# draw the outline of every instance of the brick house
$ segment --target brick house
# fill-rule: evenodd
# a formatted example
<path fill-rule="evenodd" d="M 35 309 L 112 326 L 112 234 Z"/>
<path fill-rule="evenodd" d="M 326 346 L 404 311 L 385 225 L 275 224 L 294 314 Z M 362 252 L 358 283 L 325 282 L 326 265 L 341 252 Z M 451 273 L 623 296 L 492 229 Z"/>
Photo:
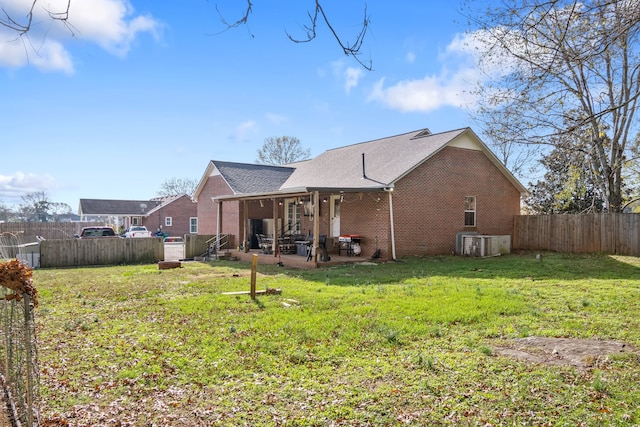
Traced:
<path fill-rule="evenodd" d="M 198 234 L 197 208 L 197 204 L 192 201 L 191 197 L 185 194 L 170 196 L 152 199 L 152 201 L 159 201 L 160 203 L 148 211 L 143 219 L 143 223 L 150 231 L 155 232 L 160 231 L 171 236 L 183 236 L 187 234 Z"/>
<path fill-rule="evenodd" d="M 198 201 L 198 220 L 202 234 L 229 234 L 248 249 L 256 248 L 256 235 L 294 236 L 298 239 L 308 239 L 317 250 L 326 235 L 326 246 L 330 253 L 354 249 L 353 244 L 343 242 L 353 239 L 358 243 L 356 249 L 365 256 L 379 255 L 383 259 L 394 259 L 400 257 L 450 253 L 456 250 L 457 236 L 462 233 L 476 233 L 490 235 L 511 235 L 515 216 L 520 213 L 520 198 L 527 191 L 469 127 L 436 134 L 426 129 L 329 150 L 312 159 L 281 167 L 212 161 L 208 166 L 194 194 L 194 200 Z"/>
<path fill-rule="evenodd" d="M 197 234 L 198 230 L 197 215 L 197 206 L 187 194 L 155 198 L 149 200 L 82 199 L 80 199 L 78 214 L 83 221 L 90 221 L 95 220 L 104 222 L 113 226 L 118 233 L 133 225 L 145 225 L 150 231 L 155 232 L 159 229 L 172 236 L 182 236 L 186 234 Z"/>

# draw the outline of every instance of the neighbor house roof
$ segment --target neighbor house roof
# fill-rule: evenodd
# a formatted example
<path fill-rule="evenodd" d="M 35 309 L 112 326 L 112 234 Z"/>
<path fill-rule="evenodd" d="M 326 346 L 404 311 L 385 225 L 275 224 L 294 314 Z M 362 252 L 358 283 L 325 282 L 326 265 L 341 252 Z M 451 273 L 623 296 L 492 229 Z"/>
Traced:
<path fill-rule="evenodd" d="M 189 195 L 183 193 L 178 195 L 164 196 L 150 199 L 153 202 L 160 202 L 146 213 L 149 215 L 183 198 L 187 198 L 191 203 L 192 201 Z"/>
<path fill-rule="evenodd" d="M 129 216 L 144 215 L 152 209 L 162 203 L 160 201 L 146 200 L 120 200 L 98 199 L 80 199 L 78 215 L 112 216 Z"/>

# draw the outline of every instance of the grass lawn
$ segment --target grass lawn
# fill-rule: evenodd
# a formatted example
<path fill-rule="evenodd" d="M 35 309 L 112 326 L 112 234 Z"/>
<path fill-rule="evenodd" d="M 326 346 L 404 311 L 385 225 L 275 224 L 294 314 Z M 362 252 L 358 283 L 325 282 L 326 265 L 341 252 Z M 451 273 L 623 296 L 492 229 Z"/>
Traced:
<path fill-rule="evenodd" d="M 180 269 L 160 270 L 154 265 L 34 271 L 40 304 L 36 310 L 43 419 L 46 425 L 159 426 L 261 426 L 532 425 L 634 426 L 640 424 L 640 359 L 637 353 L 628 352 L 586 360 L 587 367 L 554 366 L 501 356 L 497 350 L 522 337 L 567 337 L 624 341 L 630 349 L 640 348 L 640 259 L 632 257 L 545 254 L 540 261 L 529 254 L 480 259 L 457 257 L 433 257 L 374 265 L 356 265 L 306 271 L 293 271 L 272 266 L 259 266 L 258 289 L 280 288 L 283 294 L 259 296 L 254 302 L 248 295 L 224 295 L 223 292 L 249 290 L 250 265 L 236 262 L 186 263 Z"/>

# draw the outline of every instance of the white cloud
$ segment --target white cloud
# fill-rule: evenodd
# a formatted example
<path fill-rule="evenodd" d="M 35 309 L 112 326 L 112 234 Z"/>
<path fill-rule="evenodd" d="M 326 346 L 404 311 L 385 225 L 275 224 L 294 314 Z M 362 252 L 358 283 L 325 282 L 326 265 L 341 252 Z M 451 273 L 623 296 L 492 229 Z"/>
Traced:
<path fill-rule="evenodd" d="M 408 63 L 413 63 L 415 62 L 416 56 L 414 52 L 408 52 L 405 57 Z"/>
<path fill-rule="evenodd" d="M 288 120 L 287 116 L 275 114 L 276 113 L 267 113 L 266 116 L 269 121 L 275 124 L 280 124 L 285 122 Z"/>
<path fill-rule="evenodd" d="M 468 35 L 457 35 L 439 57 L 440 69 L 437 73 L 418 78 L 399 81 L 389 86 L 385 86 L 385 78 L 379 79 L 373 87 L 369 95 L 368 100 L 379 102 L 395 110 L 406 112 L 418 111 L 423 112 L 433 111 L 445 106 L 462 107 L 470 107 L 476 100 L 472 92 L 476 84 L 483 81 L 487 77 L 479 71 L 477 65 L 478 39 L 472 34 Z M 409 53 L 406 58 L 410 61 L 415 57 Z"/>
<path fill-rule="evenodd" d="M 148 33 L 157 39 L 162 25 L 152 17 L 136 15 L 128 0 L 92 0 L 72 1 L 69 5 L 67 22 L 52 19 L 50 15 L 61 16 L 67 11 L 68 0 L 35 0 L 32 23 L 29 32 L 22 37 L 15 31 L 2 27 L 0 35 L 0 66 L 18 68 L 31 64 L 44 71 L 59 70 L 70 74 L 73 69 L 71 55 L 64 45 L 74 39 L 96 44 L 111 54 L 121 57 L 126 56 L 138 36 L 143 33 Z M 11 19 L 21 19 L 27 15 L 34 0 L 4 0 L 3 9 Z M 25 19 L 21 24 L 26 25 Z"/>
<path fill-rule="evenodd" d="M 61 71 L 68 74 L 73 73 L 73 66 L 72 59 L 68 51 L 60 43 L 53 41 L 48 41 L 35 53 L 37 54 L 30 57 L 30 61 L 38 68 L 42 71 Z"/>
<path fill-rule="evenodd" d="M 345 93 L 349 94 L 352 87 L 357 87 L 359 80 L 363 75 L 363 70 L 359 68 L 348 67 L 344 73 L 345 83 Z"/>
<path fill-rule="evenodd" d="M 369 96 L 369 100 L 379 101 L 393 109 L 405 112 L 416 111 L 430 112 L 444 106 L 462 107 L 474 101 L 471 95 L 465 94 L 465 89 L 470 89 L 470 84 L 461 85 L 459 79 L 449 81 L 439 76 L 428 76 L 422 79 L 402 81 L 392 86 L 384 88 L 384 78 L 378 81 Z"/>
<path fill-rule="evenodd" d="M 237 126 L 231 138 L 233 141 L 240 142 L 246 142 L 248 139 L 248 134 L 255 130 L 256 126 L 256 122 L 249 120 L 244 122 Z"/>
<path fill-rule="evenodd" d="M 439 59 L 444 62 L 449 62 L 455 59 L 469 68 L 476 68 L 481 61 L 480 53 L 488 51 L 487 45 L 491 46 L 491 55 L 488 55 L 482 62 L 482 69 L 484 73 L 493 78 L 497 78 L 509 72 L 518 66 L 517 62 L 512 55 L 496 46 L 494 41 L 496 37 L 510 40 L 509 45 L 512 51 L 525 49 L 524 45 L 517 49 L 521 39 L 516 35 L 508 33 L 500 28 L 494 28 L 491 32 L 484 30 L 480 30 L 463 34 L 457 34 L 449 45 Z M 527 48 L 531 51 L 531 46 Z"/>
<path fill-rule="evenodd" d="M 339 60 L 331 63 L 332 74 L 335 79 L 340 82 L 344 84 L 345 93 L 349 94 L 352 88 L 357 87 L 361 78 L 365 75 L 361 68 L 347 67 L 343 60 Z M 323 78 L 326 74 L 318 74 Z"/>
<path fill-rule="evenodd" d="M 53 190 L 56 186 L 56 181 L 51 175 L 39 175 L 31 173 L 24 173 L 19 171 L 11 175 L 0 175 L 0 201 L 18 202 L 21 196 L 34 192 L 47 192 Z"/>

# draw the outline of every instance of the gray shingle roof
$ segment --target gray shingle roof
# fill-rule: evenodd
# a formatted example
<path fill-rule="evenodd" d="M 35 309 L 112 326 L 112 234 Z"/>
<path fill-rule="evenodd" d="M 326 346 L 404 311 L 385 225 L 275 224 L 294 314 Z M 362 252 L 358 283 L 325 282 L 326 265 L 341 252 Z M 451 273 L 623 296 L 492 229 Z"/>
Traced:
<path fill-rule="evenodd" d="M 277 191 L 292 173 L 296 169 L 289 167 L 273 166 L 267 165 L 238 163 L 218 161 L 211 161 L 215 166 L 235 194 L 246 194 L 261 193 Z"/>
<path fill-rule="evenodd" d="M 122 216 L 133 215 L 140 215 L 145 214 L 161 203 L 160 201 L 140 200 L 136 201 L 132 200 L 119 200 L 97 199 L 80 199 L 80 204 L 79 213 L 82 215 L 95 215 L 99 216 L 106 215 Z"/>
<path fill-rule="evenodd" d="M 159 203 L 149 210 L 148 209 L 147 216 L 173 203 L 182 198 L 188 198 L 190 201 L 191 199 L 189 195 L 183 193 L 178 195 L 164 196 L 153 198 L 152 197 L 151 202 L 157 202 Z"/>
<path fill-rule="evenodd" d="M 424 129 L 329 150 L 312 159 L 294 163 L 284 167 L 212 161 L 234 192 L 234 196 L 220 196 L 219 199 L 231 199 L 246 195 L 257 195 L 277 192 L 292 194 L 296 192 L 314 190 L 366 191 L 371 190 L 375 191 L 394 186 L 395 183 L 448 145 L 483 151 L 503 174 L 522 192 L 526 190 L 469 127 L 435 134 L 430 133 L 428 129 Z"/>
<path fill-rule="evenodd" d="M 390 185 L 437 152 L 459 135 L 465 132 L 467 128 L 436 134 L 431 134 L 422 130 L 415 131 L 399 135 L 356 144 L 326 151 L 313 159 L 309 161 L 296 164 L 296 170 L 282 186 L 282 190 L 301 187 L 314 188 L 347 188 L 356 189 L 379 188 Z"/>

